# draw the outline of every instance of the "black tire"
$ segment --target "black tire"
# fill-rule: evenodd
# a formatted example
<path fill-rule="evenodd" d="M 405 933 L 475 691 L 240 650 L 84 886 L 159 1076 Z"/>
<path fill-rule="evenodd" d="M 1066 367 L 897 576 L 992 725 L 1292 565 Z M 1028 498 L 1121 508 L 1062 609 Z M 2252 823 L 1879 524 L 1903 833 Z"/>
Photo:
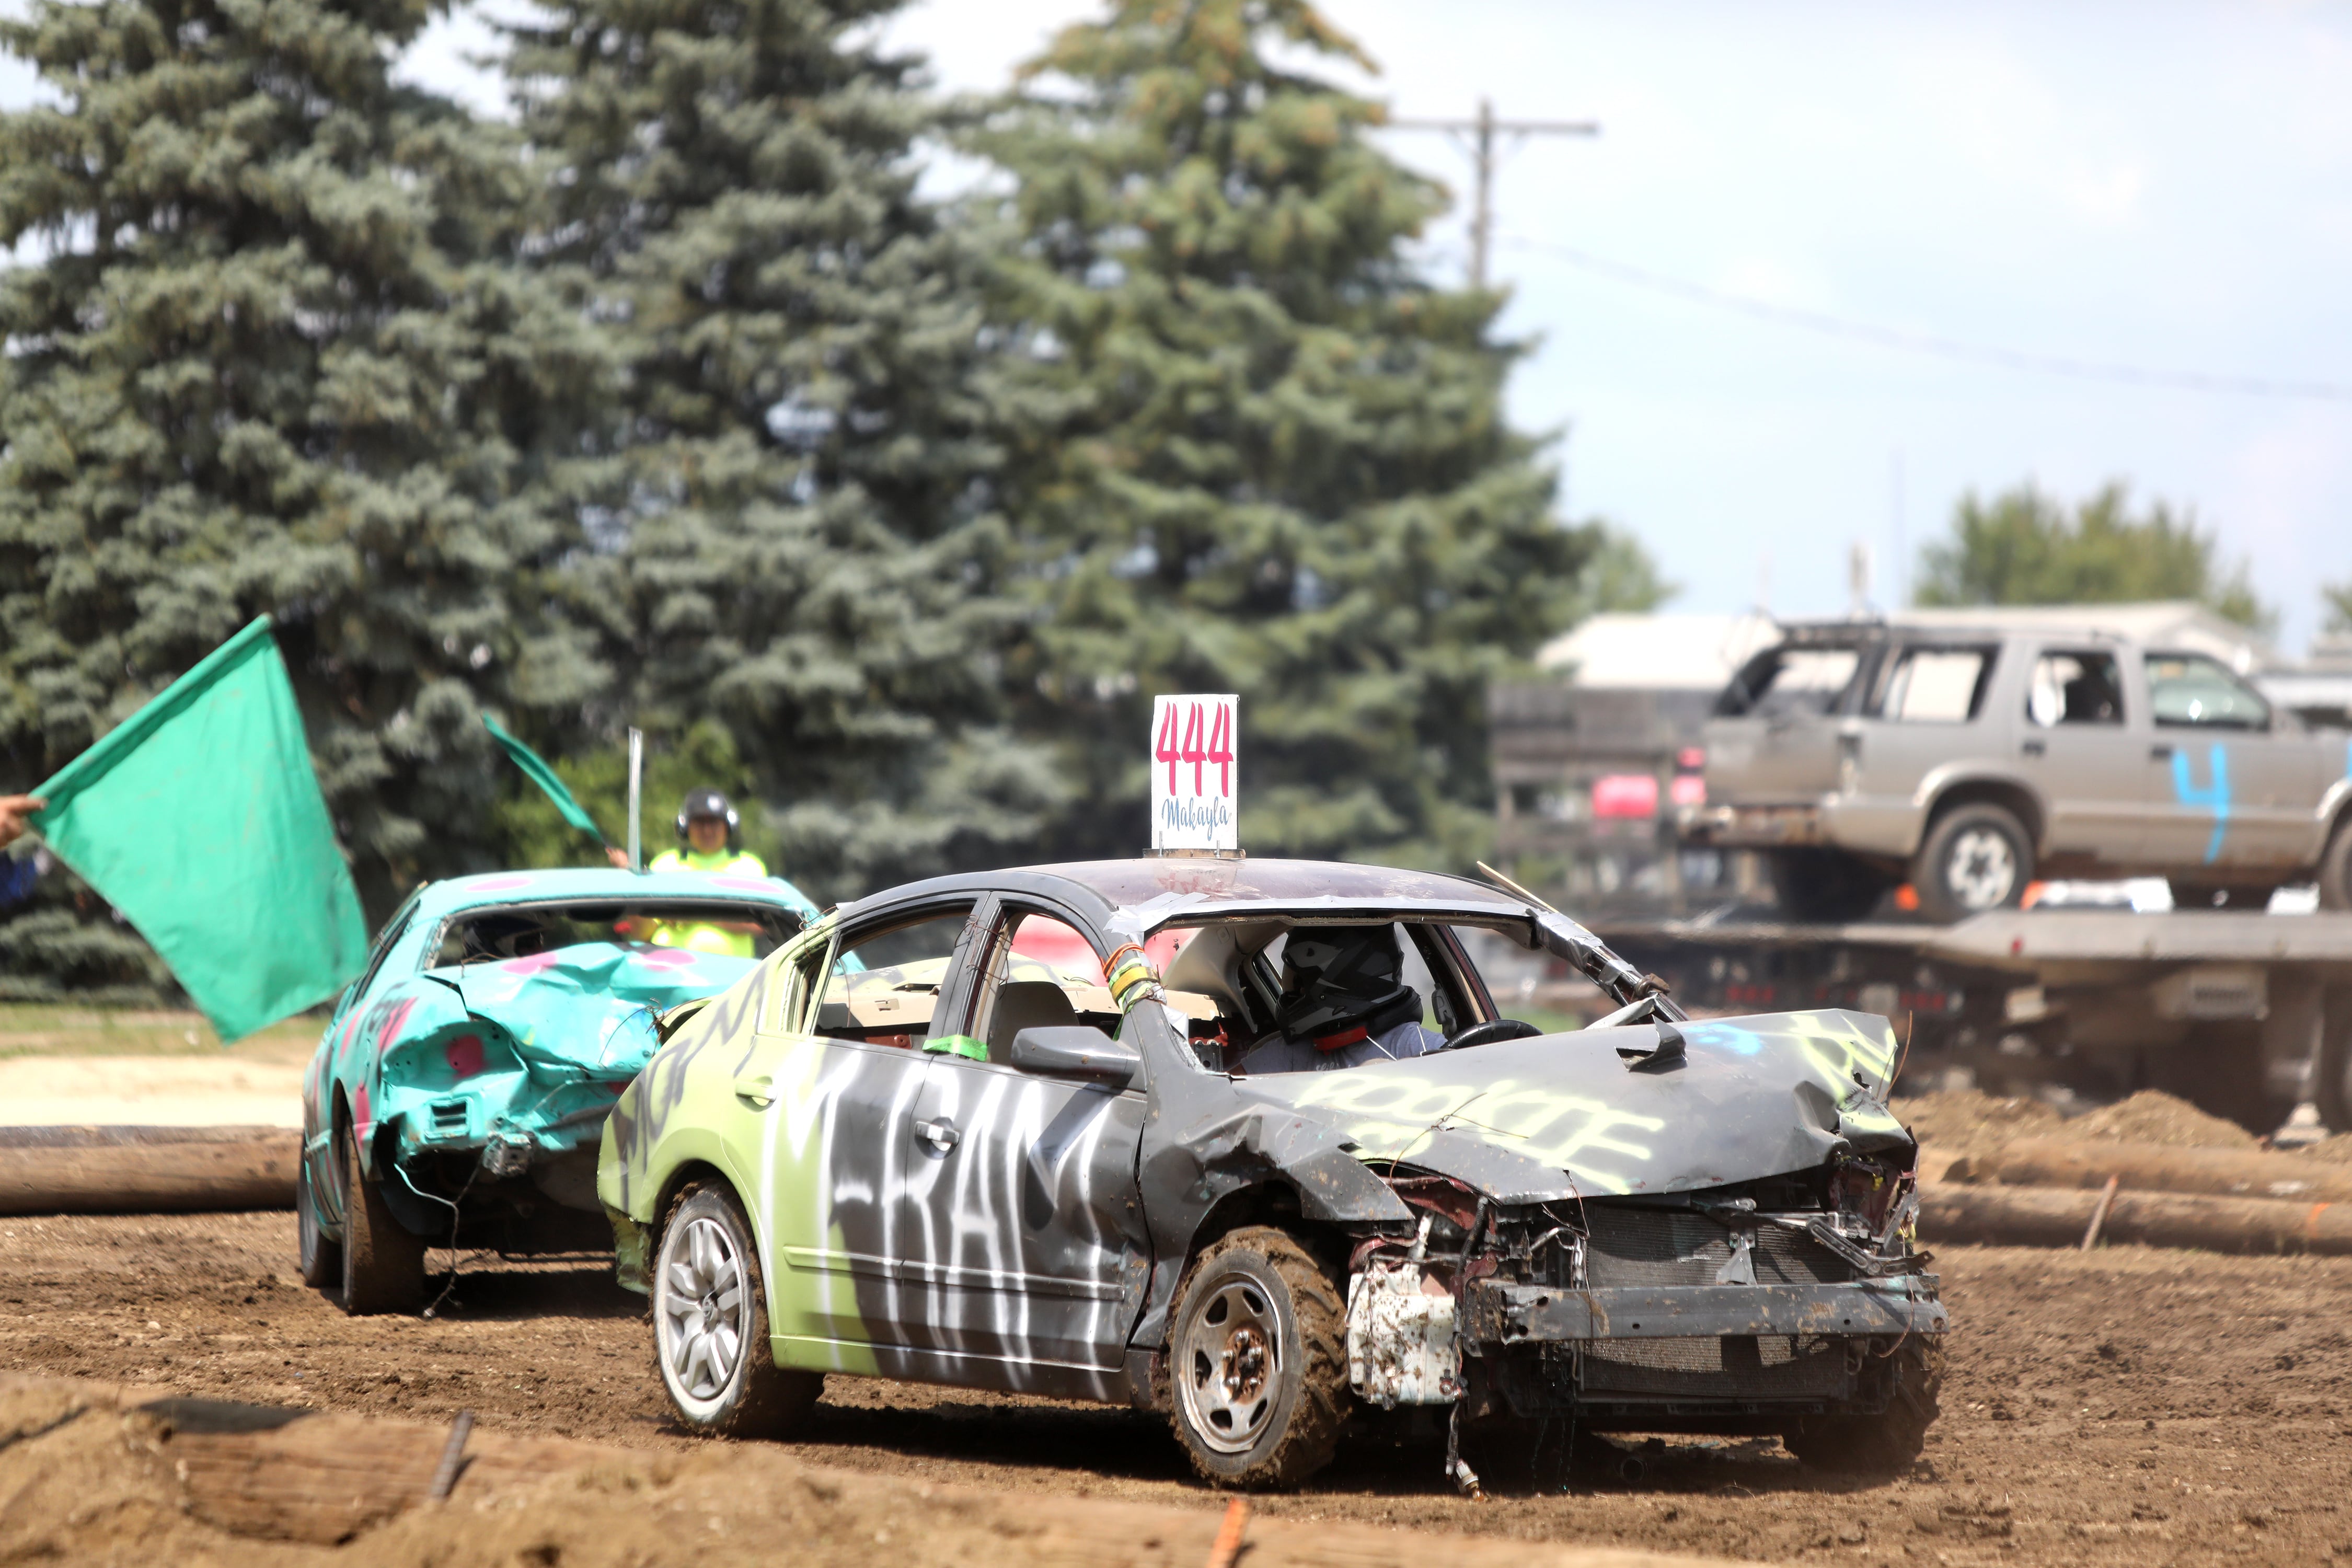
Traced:
<path fill-rule="evenodd" d="M 2146 1086 L 2183 1099 L 2208 1114 L 2228 1120 L 2260 1137 L 2274 1132 L 2293 1112 L 2294 1099 L 2274 1094 L 2270 1088 L 2263 1053 L 2262 1025 L 2252 1020 L 2221 1020 L 2199 1023 L 2180 1044 L 2147 1053 Z"/>
<path fill-rule="evenodd" d="M 343 1270 L 341 1243 L 324 1235 L 320 1226 L 307 1153 L 298 1156 L 296 1198 L 298 1215 L 298 1248 L 300 1275 L 306 1285 L 323 1289 L 341 1283 Z"/>
<path fill-rule="evenodd" d="M 2322 857 L 2317 879 L 2318 899 L 2322 909 L 2337 911 L 2352 911 L 2352 818 L 2339 824 Z"/>
<path fill-rule="evenodd" d="M 1945 1364 L 1944 1348 L 1937 1338 L 1916 1336 L 1904 1340 L 1893 1357 L 1895 1384 L 1885 1410 L 1870 1415 L 1834 1415 L 1810 1418 L 1782 1436 L 1783 1445 L 1808 1467 L 1847 1475 L 1887 1477 L 1905 1474 L 1921 1455 L 1927 1431 L 1939 1414 L 1939 1396 Z"/>
<path fill-rule="evenodd" d="M 2278 885 L 2271 881 L 2217 883 L 2189 883 L 2174 878 L 2168 883 L 2175 909 L 2184 910 L 2200 910 L 2221 909 L 2232 912 L 2264 913 Z"/>
<path fill-rule="evenodd" d="M 1290 1235 L 1270 1226 L 1238 1229 L 1215 1242 L 1193 1260 L 1179 1288 L 1170 1342 L 1171 1424 L 1199 1474 L 1216 1486 L 1259 1489 L 1296 1488 L 1329 1462 L 1352 1405 L 1347 1372 L 1344 1296 L 1330 1271 Z"/>
<path fill-rule="evenodd" d="M 347 1314 L 417 1313 L 424 1306 L 426 1241 L 403 1227 L 385 1204 L 377 1187 L 362 1171 L 352 1131 L 347 1126 L 338 1133 L 339 1164 L 345 1194 L 341 1260 L 342 1304 Z"/>
<path fill-rule="evenodd" d="M 1776 897 L 1785 918 L 1792 921 L 1845 923 L 1867 918 L 1888 889 L 1890 879 L 1867 863 L 1843 851 L 1829 848 L 1807 847 L 1773 850 L 1767 858 Z"/>
<path fill-rule="evenodd" d="M 1923 915 L 1939 923 L 1950 923 L 1993 910 L 2018 907 L 2035 873 L 2035 853 L 2032 842 L 2014 813 L 1989 802 L 1958 805 L 1935 818 L 1915 860 L 1911 878 Z"/>
<path fill-rule="evenodd" d="M 823 1374 L 779 1368 L 774 1364 L 758 1250 L 743 1209 L 724 1182 L 689 1184 L 675 1199 L 661 1229 L 650 1277 L 655 1370 L 680 1421 L 697 1434 L 738 1438 L 787 1438 L 805 1428 L 823 1389 Z M 700 1286 L 691 1299 L 684 1293 L 688 1286 Z"/>
<path fill-rule="evenodd" d="M 2352 984 L 2328 987 L 2323 994 L 2321 1036 L 2313 1095 L 2323 1122 L 2334 1134 L 2352 1131 Z"/>

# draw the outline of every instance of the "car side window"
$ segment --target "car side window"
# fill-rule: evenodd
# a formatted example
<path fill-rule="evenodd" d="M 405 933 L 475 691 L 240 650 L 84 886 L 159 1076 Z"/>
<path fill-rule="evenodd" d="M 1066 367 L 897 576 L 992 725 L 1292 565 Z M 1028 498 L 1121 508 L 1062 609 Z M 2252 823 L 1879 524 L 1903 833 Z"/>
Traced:
<path fill-rule="evenodd" d="M 985 1048 L 985 1060 L 1008 1063 L 1013 1037 L 1024 1028 L 1044 1026 L 1092 1025 L 1114 1035 L 1118 1031 L 1122 1017 L 1103 979 L 1100 958 L 1087 937 L 1068 922 L 1051 915 L 1008 906 L 992 932 L 972 1007 L 971 1037 Z"/>
<path fill-rule="evenodd" d="M 2217 660 L 2205 655 L 2149 653 L 2146 660 L 2153 721 L 2160 726 L 2209 727 L 2252 731 L 2269 728 L 2271 713 L 2269 703 Z"/>
<path fill-rule="evenodd" d="M 2045 728 L 2064 725 L 2124 723 L 2125 714 L 2119 664 L 2114 655 L 2105 652 L 2050 650 L 2038 657 L 2027 697 L 2027 718 L 2035 725 Z"/>
<path fill-rule="evenodd" d="M 971 911 L 969 905 L 948 911 L 930 910 L 918 917 L 845 931 L 834 950 L 811 1031 L 827 1037 L 908 1048 L 919 1048 L 932 1033 L 934 1015 Z"/>
<path fill-rule="evenodd" d="M 1894 721 L 1957 723 L 1973 721 L 1979 713 L 1994 661 L 1994 649 L 1981 647 L 1911 647 L 1900 649 L 1882 666 L 1875 694 L 1868 710 L 1872 716 Z"/>
<path fill-rule="evenodd" d="M 360 978 L 346 989 L 338 1004 L 335 1016 L 339 1018 L 355 999 L 366 994 L 382 966 L 404 934 L 414 917 L 422 895 L 421 889 L 408 899 L 387 922 L 377 941 Z"/>
<path fill-rule="evenodd" d="M 1715 710 L 1717 716 L 1733 717 L 1753 714 L 1771 719 L 1804 715 L 1822 715 L 1845 710 L 1845 700 L 1862 668 L 1861 650 L 1852 647 L 1814 648 L 1784 647 L 1758 655 L 1745 665 L 1718 700 Z"/>
<path fill-rule="evenodd" d="M 825 973 L 830 942 L 813 939 L 805 950 L 782 958 L 770 983 L 771 994 L 761 1028 L 777 1033 L 796 1033 L 803 1027 L 811 996 L 818 990 L 817 979 Z"/>

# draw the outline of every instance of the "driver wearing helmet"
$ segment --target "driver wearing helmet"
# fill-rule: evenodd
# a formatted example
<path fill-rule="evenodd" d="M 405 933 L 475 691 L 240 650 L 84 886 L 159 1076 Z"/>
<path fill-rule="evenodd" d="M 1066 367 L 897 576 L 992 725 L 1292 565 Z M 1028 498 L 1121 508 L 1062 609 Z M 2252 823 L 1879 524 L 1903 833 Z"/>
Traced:
<path fill-rule="evenodd" d="M 696 873 L 765 879 L 768 870 L 757 856 L 730 847 L 730 840 L 740 821 L 739 813 L 721 791 L 706 785 L 688 792 L 675 821 L 683 847 L 664 852 L 646 868 L 650 873 Z M 758 928 L 746 922 L 655 922 L 647 940 L 654 944 L 748 958 L 754 955 L 753 936 Z"/>
<path fill-rule="evenodd" d="M 1250 1074 L 1339 1069 L 1386 1059 L 1406 1059 L 1440 1048 L 1444 1037 L 1422 1026 L 1423 998 L 1401 981 L 1402 957 L 1397 930 L 1392 924 L 1307 928 L 1293 930 L 1285 946 L 1278 1032 L 1242 1058 L 1241 1070 Z"/>

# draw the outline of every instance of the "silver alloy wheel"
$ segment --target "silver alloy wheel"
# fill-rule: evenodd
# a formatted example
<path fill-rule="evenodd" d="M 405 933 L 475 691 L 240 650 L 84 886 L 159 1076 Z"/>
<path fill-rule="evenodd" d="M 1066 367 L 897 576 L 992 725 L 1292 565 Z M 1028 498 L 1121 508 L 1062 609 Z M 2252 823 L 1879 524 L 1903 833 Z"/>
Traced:
<path fill-rule="evenodd" d="M 1244 1453 L 1260 1440 L 1272 1418 L 1284 1368 L 1282 1326 L 1267 1291 L 1256 1279 L 1234 1271 L 1213 1281 L 1201 1295 L 1180 1336 L 1176 1379 L 1189 1425 L 1205 1447 L 1223 1453 Z"/>
<path fill-rule="evenodd" d="M 674 1394 L 689 1415 L 699 1415 L 713 1410 L 726 1395 L 741 1363 L 750 1305 L 741 1259 L 727 1229 L 712 1218 L 697 1216 L 665 1237 L 658 1276 L 659 1294 L 656 1313 L 663 1370 Z"/>
<path fill-rule="evenodd" d="M 1975 912 L 2003 907 L 2017 884 L 2018 866 L 2015 852 L 2006 835 L 1990 826 L 1972 826 L 1956 836 L 1946 854 L 1945 881 L 1960 906 Z"/>

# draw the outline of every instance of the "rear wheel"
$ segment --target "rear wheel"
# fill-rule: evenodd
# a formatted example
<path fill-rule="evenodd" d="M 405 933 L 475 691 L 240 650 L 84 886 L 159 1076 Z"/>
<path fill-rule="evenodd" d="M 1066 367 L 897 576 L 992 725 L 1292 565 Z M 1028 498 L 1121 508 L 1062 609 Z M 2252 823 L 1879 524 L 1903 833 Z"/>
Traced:
<path fill-rule="evenodd" d="M 1812 1416 L 1782 1437 L 1784 1446 L 1807 1466 L 1853 1475 L 1893 1476 L 1906 1472 L 1920 1455 L 1928 1428 L 1939 1414 L 1939 1394 L 1946 1357 L 1939 1339 L 1916 1336 L 1905 1339 L 1894 1352 L 1894 1386 L 1886 1409 L 1874 1414 Z"/>
<path fill-rule="evenodd" d="M 343 1308 L 348 1314 L 415 1313 L 423 1309 L 426 1242 L 403 1227 L 386 1205 L 378 1188 L 362 1170 L 353 1132 L 346 1126 L 338 1136 L 339 1160 L 345 1197 L 341 1269 Z"/>
<path fill-rule="evenodd" d="M 2035 858 L 2032 841 L 2015 815 L 2000 805 L 1981 803 L 1958 805 L 1935 819 L 1916 859 L 1912 879 L 1923 913 L 1937 922 L 1948 923 L 1993 910 L 2017 907 L 2034 874 Z"/>
<path fill-rule="evenodd" d="M 307 1152 L 298 1155 L 296 1194 L 298 1216 L 298 1243 L 300 1274 L 306 1285 L 322 1289 L 341 1282 L 342 1271 L 341 1244 L 324 1236 L 320 1227 L 310 1169 L 310 1158 Z"/>
<path fill-rule="evenodd" d="M 1786 917 L 1793 921 L 1843 923 L 1864 919 L 1870 914 L 1889 887 L 1889 879 L 1870 865 L 1843 851 L 1832 848 L 1806 847 L 1773 850 L 1768 858 L 1777 900 Z"/>
<path fill-rule="evenodd" d="M 664 1224 L 651 1279 L 656 1371 L 680 1420 L 697 1433 L 734 1437 L 786 1437 L 806 1426 L 822 1389 L 822 1374 L 778 1368 L 774 1363 L 757 1251 L 748 1220 L 731 1191 L 719 1182 L 692 1184 L 677 1195 Z"/>
<path fill-rule="evenodd" d="M 1329 1271 L 1288 1233 L 1259 1226 L 1232 1232 L 1201 1253 L 1179 1288 L 1171 1343 L 1172 1426 L 1198 1472 L 1216 1485 L 1257 1489 L 1297 1487 L 1329 1462 L 1351 1405 L 1345 1350 L 1345 1311 L 1342 1296 Z"/>
<path fill-rule="evenodd" d="M 2317 881 L 2320 907 L 2332 910 L 2352 911 L 2352 820 L 2347 820 L 2338 826 L 2323 855 Z"/>
<path fill-rule="evenodd" d="M 2322 1031 L 2314 1095 L 2322 1121 L 2332 1133 L 2352 1132 L 2352 985 L 2330 986 L 2323 995 Z"/>

